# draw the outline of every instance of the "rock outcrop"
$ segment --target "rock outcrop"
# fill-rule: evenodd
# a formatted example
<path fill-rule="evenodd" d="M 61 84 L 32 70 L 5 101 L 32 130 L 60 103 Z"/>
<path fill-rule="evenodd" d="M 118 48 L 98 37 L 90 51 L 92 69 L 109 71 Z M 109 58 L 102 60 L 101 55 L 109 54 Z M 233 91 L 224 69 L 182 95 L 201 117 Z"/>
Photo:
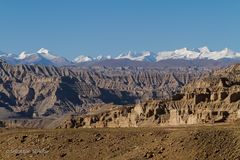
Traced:
<path fill-rule="evenodd" d="M 182 68 L 171 70 L 148 69 L 134 68 L 91 68 L 93 69 L 74 68 L 34 65 L 10 65 L 2 61 L 0 63 L 0 107 L 2 111 L 0 115 L 0 119 L 7 119 L 12 117 L 31 118 L 40 118 L 45 116 L 62 115 L 68 113 L 85 113 L 88 108 L 96 104 L 105 104 L 112 103 L 116 105 L 134 104 L 139 101 L 145 101 L 151 99 L 167 99 L 175 93 L 180 91 L 181 87 L 190 82 L 191 80 L 200 78 L 204 75 L 209 74 L 209 71 L 204 69 L 186 68 Z"/>
<path fill-rule="evenodd" d="M 128 127 L 151 126 L 177 125 L 184 124 L 230 123 L 240 118 L 240 65 L 238 64 L 225 69 L 216 71 L 211 75 L 200 79 L 190 83 L 183 88 L 181 93 L 173 96 L 172 99 L 166 100 L 153 100 L 128 106 L 105 106 L 97 107 L 84 116 L 72 115 L 61 124 L 60 127 L 67 128 L 73 128 L 84 127 L 88 128 L 101 127 Z"/>

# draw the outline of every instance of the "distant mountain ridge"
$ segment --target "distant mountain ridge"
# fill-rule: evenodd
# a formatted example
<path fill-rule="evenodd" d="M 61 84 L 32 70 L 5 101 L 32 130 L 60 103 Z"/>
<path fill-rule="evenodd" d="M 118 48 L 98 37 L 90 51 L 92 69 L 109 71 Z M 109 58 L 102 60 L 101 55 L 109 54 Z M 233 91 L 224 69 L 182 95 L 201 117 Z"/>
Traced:
<path fill-rule="evenodd" d="M 230 49 L 226 48 L 222 50 L 218 51 L 213 51 L 206 47 L 201 47 L 203 48 L 191 49 L 185 48 L 179 49 L 172 51 L 163 51 L 156 53 L 149 51 L 138 52 L 134 52 L 130 51 L 126 53 L 123 53 L 115 57 L 107 56 L 101 56 L 93 57 L 89 56 L 81 55 L 77 57 L 72 61 L 65 58 L 57 55 L 44 48 L 42 48 L 35 53 L 22 52 L 18 55 L 9 53 L 0 52 L 0 57 L 6 61 L 11 64 L 33 64 L 52 65 L 61 66 L 74 65 L 84 63 L 99 63 L 99 62 L 112 60 L 113 61 L 119 60 L 119 62 L 123 62 L 123 60 L 126 60 L 142 62 L 148 62 L 153 63 L 160 62 L 168 60 L 185 60 L 189 61 L 196 60 L 205 60 L 222 61 L 226 59 L 233 61 L 240 61 L 240 52 L 235 52 Z"/>
<path fill-rule="evenodd" d="M 224 49 L 220 51 L 212 51 L 207 48 L 207 47 L 204 47 L 196 49 L 189 50 L 191 49 L 184 48 L 173 51 L 166 51 L 155 53 L 149 51 L 145 51 L 141 53 L 135 53 L 129 52 L 126 54 L 121 54 L 114 59 L 127 59 L 139 61 L 146 61 L 157 62 L 162 60 L 173 59 L 181 59 L 188 60 L 201 59 L 205 59 L 218 60 L 226 58 L 233 59 L 240 58 L 240 52 L 235 52 L 227 48 Z"/>
<path fill-rule="evenodd" d="M 50 65 L 54 65 L 59 66 L 68 65 L 72 63 L 72 62 L 63 57 L 55 55 L 48 50 L 43 48 L 42 48 L 35 53 L 28 53 L 24 51 L 19 54 L 19 55 L 8 53 L 6 53 L 0 52 L 0 58 L 4 59 L 7 62 L 11 64 L 35 64 Z"/>

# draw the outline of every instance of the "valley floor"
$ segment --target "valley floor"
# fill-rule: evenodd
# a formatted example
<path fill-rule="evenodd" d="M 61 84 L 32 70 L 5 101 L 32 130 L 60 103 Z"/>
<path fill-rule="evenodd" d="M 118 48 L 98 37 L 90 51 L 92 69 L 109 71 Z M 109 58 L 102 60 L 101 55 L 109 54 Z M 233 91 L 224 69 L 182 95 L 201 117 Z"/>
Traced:
<path fill-rule="evenodd" d="M 73 160 L 77 159 L 81 160 L 104 159 L 128 160 L 155 159 L 195 160 L 208 159 L 214 160 L 240 159 L 240 127 L 237 125 L 229 125 L 217 126 L 203 126 L 173 127 L 143 128 L 115 128 L 111 129 L 107 128 L 101 129 L 63 129 L 49 130 L 13 129 L 0 129 L 0 159 L 8 160 L 19 159 L 33 159 L 46 160 L 62 159 Z"/>

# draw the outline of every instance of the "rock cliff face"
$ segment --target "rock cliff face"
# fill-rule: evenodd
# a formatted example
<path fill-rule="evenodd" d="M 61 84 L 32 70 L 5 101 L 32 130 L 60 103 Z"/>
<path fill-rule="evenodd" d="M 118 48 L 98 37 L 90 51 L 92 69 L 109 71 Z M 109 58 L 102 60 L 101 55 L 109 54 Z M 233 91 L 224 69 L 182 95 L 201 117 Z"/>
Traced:
<path fill-rule="evenodd" d="M 28 65 L 10 65 L 2 61 L 0 63 L 0 108 L 1 110 L 0 119 L 6 119 L 10 117 L 33 118 L 40 118 L 44 116 L 61 115 L 68 113 L 85 113 L 87 108 L 96 104 L 105 104 L 112 103 L 118 105 L 133 104 L 139 101 L 145 101 L 151 99 L 167 99 L 175 93 L 179 92 L 182 86 L 209 73 L 210 72 L 203 69 L 182 68 L 173 70 L 169 70 L 125 68 L 94 68 L 90 69 L 64 68 L 60 68 L 52 66 Z"/>
<path fill-rule="evenodd" d="M 73 128 L 84 127 L 90 128 L 95 127 L 130 127 L 149 126 L 168 125 L 191 124 L 220 123 L 230 123 L 240 118 L 240 65 L 237 64 L 223 70 L 219 70 L 208 76 L 190 83 L 183 88 L 181 93 L 173 96 L 171 100 L 153 100 L 129 106 L 104 106 L 98 107 L 90 112 L 86 115 L 82 116 L 73 115 L 67 118 L 59 127 Z"/>

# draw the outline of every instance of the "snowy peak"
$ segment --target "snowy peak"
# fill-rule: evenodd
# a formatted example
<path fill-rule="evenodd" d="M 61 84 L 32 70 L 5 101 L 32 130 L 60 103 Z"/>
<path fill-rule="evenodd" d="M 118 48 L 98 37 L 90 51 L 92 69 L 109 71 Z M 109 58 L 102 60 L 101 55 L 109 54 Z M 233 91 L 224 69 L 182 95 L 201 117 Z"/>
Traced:
<path fill-rule="evenodd" d="M 181 48 L 183 49 L 179 49 L 174 51 L 169 51 L 161 52 L 157 53 L 156 61 L 164 60 L 169 59 L 184 59 L 189 60 L 198 58 L 200 53 L 194 50 L 190 50 L 186 48 Z"/>
<path fill-rule="evenodd" d="M 155 53 L 148 51 L 141 52 L 139 53 L 130 51 L 127 53 L 123 53 L 116 57 L 115 59 L 128 59 L 138 61 L 148 61 L 152 62 L 156 60 L 156 56 Z"/>
<path fill-rule="evenodd" d="M 199 50 L 198 51 L 202 53 L 205 53 L 210 52 L 209 48 L 205 46 L 197 49 Z"/>
<path fill-rule="evenodd" d="M 122 53 L 114 59 L 134 59 L 135 56 L 136 58 L 136 53 L 131 52 L 133 51 L 129 51 L 126 53 Z"/>
<path fill-rule="evenodd" d="M 22 59 L 20 60 L 25 59 L 27 58 L 27 57 L 31 55 L 32 54 L 28 54 L 24 51 L 20 53 L 18 57 L 15 58 L 18 59 Z"/>
<path fill-rule="evenodd" d="M 94 61 L 100 61 L 109 59 L 113 59 L 112 58 L 110 55 L 106 56 L 99 55 L 99 56 L 93 58 L 93 57 L 81 55 L 79 56 L 72 61 L 75 63 L 80 63 Z"/>
<path fill-rule="evenodd" d="M 48 49 L 42 48 L 41 49 L 37 51 L 37 55 L 38 54 L 43 57 L 50 60 L 61 58 L 62 57 L 56 56 L 49 51 Z"/>
<path fill-rule="evenodd" d="M 204 50 L 200 50 L 199 60 L 200 59 L 204 59 L 202 58 L 217 60 L 227 58 L 233 59 L 240 58 L 240 53 L 234 52 L 231 50 L 227 48 L 224 49 L 220 51 L 216 51 Z"/>
<path fill-rule="evenodd" d="M 93 60 L 94 59 L 88 56 L 81 55 L 79 56 L 72 61 L 76 63 L 88 62 Z"/>
<path fill-rule="evenodd" d="M 49 54 L 49 50 L 45 49 L 46 48 L 42 48 L 38 50 L 37 53 L 42 54 Z"/>
<path fill-rule="evenodd" d="M 24 51 L 20 53 L 18 58 L 21 59 L 25 59 L 27 56 L 25 51 Z"/>
<path fill-rule="evenodd" d="M 193 50 L 190 50 L 186 48 L 182 48 L 184 49 L 175 50 L 175 55 L 176 57 L 174 58 L 182 59 L 180 58 L 185 59 L 196 59 L 199 55 L 199 53 Z"/>

